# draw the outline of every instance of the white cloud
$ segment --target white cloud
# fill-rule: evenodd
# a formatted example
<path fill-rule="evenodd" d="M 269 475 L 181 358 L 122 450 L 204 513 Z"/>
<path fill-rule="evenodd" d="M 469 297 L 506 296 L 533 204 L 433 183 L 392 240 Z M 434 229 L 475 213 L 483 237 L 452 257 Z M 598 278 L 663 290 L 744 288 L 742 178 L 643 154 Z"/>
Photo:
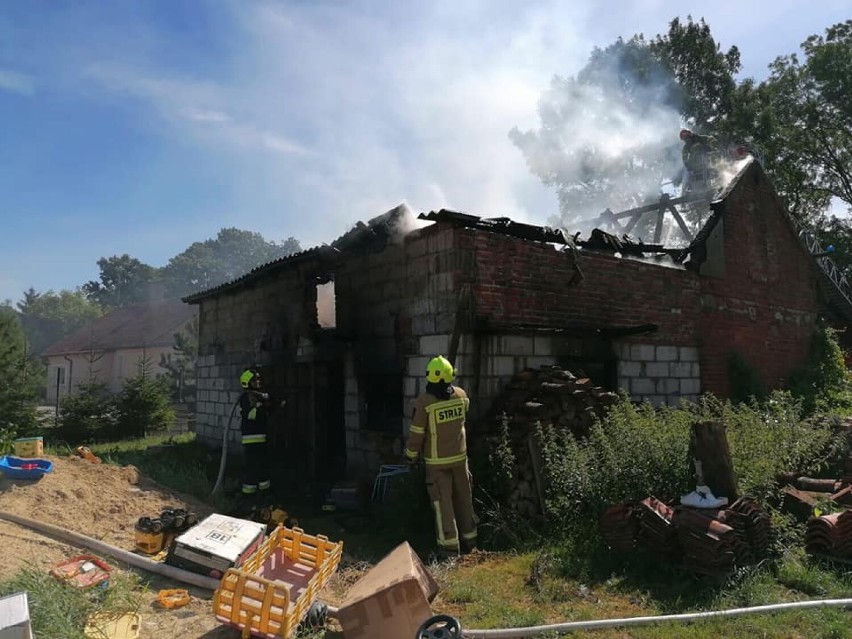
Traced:
<path fill-rule="evenodd" d="M 3 90 L 28 96 L 35 94 L 35 84 L 34 80 L 31 76 L 5 69 L 0 69 L 0 90 Z"/>
<path fill-rule="evenodd" d="M 226 114 L 218 111 L 199 109 L 188 109 L 183 112 L 184 117 L 190 120 L 198 122 L 221 123 L 225 123 L 231 121 L 231 118 Z"/>

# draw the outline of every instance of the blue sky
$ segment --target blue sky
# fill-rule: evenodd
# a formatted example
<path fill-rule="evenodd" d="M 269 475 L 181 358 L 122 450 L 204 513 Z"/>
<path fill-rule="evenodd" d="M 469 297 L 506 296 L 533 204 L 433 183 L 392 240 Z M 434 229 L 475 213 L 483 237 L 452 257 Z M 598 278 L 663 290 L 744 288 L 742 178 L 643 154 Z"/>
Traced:
<path fill-rule="evenodd" d="M 358 220 L 375 216 L 405 200 L 416 212 L 447 207 L 491 217 L 502 215 L 543 224 L 557 209 L 555 197 L 532 177 L 506 133 L 514 126 L 526 129 L 537 126 L 536 102 L 554 74 L 573 75 L 584 65 L 591 49 L 640 32 L 649 37 L 665 31 L 673 16 L 705 17 L 724 49 L 735 44 L 742 50 L 743 75 L 761 78 L 776 55 L 795 52 L 806 37 L 850 17 L 848 0 L 669 2 L 661 0 L 514 2 L 507 0 L 435 0 L 427 2 L 316 0 L 117 0 L 105 1 L 11 0 L 0 5 L 0 193 L 0 299 L 16 300 L 29 285 L 39 290 L 72 288 L 98 276 L 97 258 L 126 252 L 156 267 L 194 241 L 207 239 L 225 225 L 254 230 L 275 241 L 295 235 L 306 247 L 336 238 Z"/>

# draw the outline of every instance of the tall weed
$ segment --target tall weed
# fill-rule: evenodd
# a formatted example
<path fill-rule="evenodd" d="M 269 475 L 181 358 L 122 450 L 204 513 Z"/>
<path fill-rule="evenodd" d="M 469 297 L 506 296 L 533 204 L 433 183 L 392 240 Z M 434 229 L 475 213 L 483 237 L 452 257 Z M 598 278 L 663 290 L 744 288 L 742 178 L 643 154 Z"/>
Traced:
<path fill-rule="evenodd" d="M 653 495 L 664 500 L 674 498 L 694 488 L 693 468 L 688 451 L 692 424 L 697 421 L 720 421 L 727 425 L 727 435 L 740 491 L 765 504 L 772 499 L 777 475 L 786 470 L 817 473 L 835 453 L 841 443 L 828 424 L 813 420 L 802 420 L 802 404 L 788 393 L 776 392 L 765 401 L 739 404 L 706 396 L 697 404 L 683 402 L 680 406 L 655 409 L 648 404 L 635 405 L 624 396 L 592 429 L 588 439 L 579 440 L 569 432 L 545 426 L 539 428 L 547 495 L 547 508 L 550 523 L 565 531 L 596 523 L 597 516 L 609 505 L 627 500 L 634 501 Z"/>

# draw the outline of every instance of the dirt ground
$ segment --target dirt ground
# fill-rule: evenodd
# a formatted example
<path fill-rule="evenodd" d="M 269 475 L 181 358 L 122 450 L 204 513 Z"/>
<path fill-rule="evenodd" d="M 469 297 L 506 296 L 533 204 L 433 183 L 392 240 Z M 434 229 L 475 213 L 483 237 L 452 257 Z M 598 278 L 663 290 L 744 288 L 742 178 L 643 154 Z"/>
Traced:
<path fill-rule="evenodd" d="M 197 512 L 199 519 L 211 513 L 210 508 L 192 497 L 172 491 L 143 476 L 132 466 L 95 465 L 76 457 L 50 457 L 55 469 L 37 482 L 0 479 L 0 510 L 62 527 L 128 550 L 134 550 L 134 524 L 140 516 L 157 516 L 163 509 L 180 507 Z M 191 588 L 192 602 L 183 608 L 172 610 L 161 609 L 154 601 L 160 588 L 187 587 L 140 571 L 139 575 L 149 583 L 149 589 L 143 594 L 141 639 L 234 639 L 240 635 L 236 630 L 219 624 L 211 613 L 211 593 Z M 46 571 L 63 559 L 86 551 L 38 534 L 23 527 L 0 520 L 0 543 L 3 560 L 0 564 L 0 579 L 11 577 L 26 566 Z M 339 594 L 333 590 L 322 597 L 331 604 L 339 600 Z M 337 581 L 339 590 L 343 580 L 352 580 L 343 574 Z M 119 565 L 117 569 L 130 569 Z"/>

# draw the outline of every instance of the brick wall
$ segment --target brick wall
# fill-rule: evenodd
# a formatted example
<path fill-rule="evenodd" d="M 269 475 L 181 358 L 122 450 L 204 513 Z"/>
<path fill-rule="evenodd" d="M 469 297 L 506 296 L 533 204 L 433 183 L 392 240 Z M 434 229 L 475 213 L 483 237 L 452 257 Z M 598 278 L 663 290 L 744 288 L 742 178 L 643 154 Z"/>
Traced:
<path fill-rule="evenodd" d="M 735 352 L 756 369 L 766 388 L 779 387 L 806 357 L 820 302 L 813 262 L 800 245 L 793 229 L 760 165 L 754 162 L 741 175 L 729 196 L 721 202 L 721 246 L 708 245 L 707 267 L 718 275 L 701 277 L 701 310 L 700 321 L 702 382 L 704 390 L 723 395 L 729 395 L 728 363 L 730 355 Z"/>
<path fill-rule="evenodd" d="M 699 319 L 700 276 L 681 268 L 587 251 L 582 253 L 577 263 L 584 276 L 583 280 L 570 285 L 575 259 L 571 254 L 556 250 L 551 245 L 525 241 L 497 234 L 458 228 L 456 241 L 459 249 L 469 253 L 475 266 L 476 280 L 474 285 L 476 312 L 499 323 L 544 326 L 563 326 L 574 322 L 592 326 L 627 326 L 652 323 L 659 325 L 659 331 L 643 339 L 675 345 L 692 345 L 696 344 Z"/>

